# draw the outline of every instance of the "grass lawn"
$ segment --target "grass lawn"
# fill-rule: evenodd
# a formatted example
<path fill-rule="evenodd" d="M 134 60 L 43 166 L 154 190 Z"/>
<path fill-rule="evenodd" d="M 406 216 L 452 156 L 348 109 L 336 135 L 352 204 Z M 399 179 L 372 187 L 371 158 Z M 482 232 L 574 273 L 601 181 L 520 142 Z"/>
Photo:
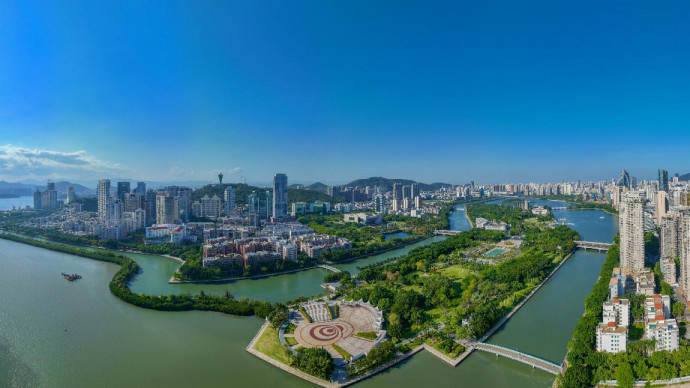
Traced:
<path fill-rule="evenodd" d="M 288 345 L 293 346 L 298 344 L 298 343 L 294 337 L 285 337 L 285 340 Z"/>
<path fill-rule="evenodd" d="M 459 264 L 455 264 L 441 269 L 438 272 L 443 275 L 452 279 L 461 279 L 465 277 L 471 273 L 471 271 L 463 267 Z"/>
<path fill-rule="evenodd" d="M 278 331 L 269 325 L 261 336 L 254 345 L 254 349 L 278 361 L 289 364 L 287 350 L 280 342 L 278 336 Z"/>
<path fill-rule="evenodd" d="M 352 356 L 345 350 L 334 343 L 334 344 L 331 345 L 344 359 L 349 360 L 350 360 Z"/>
<path fill-rule="evenodd" d="M 459 357 L 459 355 L 463 353 L 466 349 L 465 347 L 461 345 L 456 343 L 452 352 L 450 353 L 442 349 L 439 345 L 435 340 L 429 340 L 425 342 L 435 349 L 449 357 L 454 359 L 455 358 Z"/>
<path fill-rule="evenodd" d="M 368 331 L 370 332 L 363 332 L 355 333 L 354 336 L 369 340 L 375 340 L 377 337 L 377 333 L 372 331 Z"/>

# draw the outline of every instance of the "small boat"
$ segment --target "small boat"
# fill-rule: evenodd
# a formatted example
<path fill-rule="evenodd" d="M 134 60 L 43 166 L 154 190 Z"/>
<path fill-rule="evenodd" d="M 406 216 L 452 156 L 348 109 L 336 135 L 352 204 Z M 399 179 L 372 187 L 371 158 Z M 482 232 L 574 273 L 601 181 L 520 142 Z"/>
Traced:
<path fill-rule="evenodd" d="M 80 275 L 76 274 L 69 274 L 62 272 L 64 273 L 61 273 L 64 278 L 70 281 L 74 281 L 82 278 Z"/>
<path fill-rule="evenodd" d="M 601 219 L 602 219 L 606 218 L 603 216 L 598 217 Z"/>

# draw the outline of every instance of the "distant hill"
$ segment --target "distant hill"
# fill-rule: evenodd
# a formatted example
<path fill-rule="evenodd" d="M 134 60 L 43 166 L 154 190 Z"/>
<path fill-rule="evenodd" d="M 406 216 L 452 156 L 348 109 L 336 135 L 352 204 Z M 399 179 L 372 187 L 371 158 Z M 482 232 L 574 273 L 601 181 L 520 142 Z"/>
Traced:
<path fill-rule="evenodd" d="M 679 178 L 680 181 L 690 181 L 690 173 L 685 173 L 687 174 L 680 175 Z"/>
<path fill-rule="evenodd" d="M 320 182 L 317 182 L 310 185 L 296 184 L 290 185 L 289 188 L 294 189 L 300 189 L 317 191 L 321 192 L 326 193 L 329 186 Z"/>
<path fill-rule="evenodd" d="M 420 190 L 430 191 L 431 190 L 437 190 L 443 187 L 450 187 L 453 185 L 446 183 L 434 183 L 430 184 L 420 183 L 412 180 L 404 179 L 394 179 L 379 177 L 372 177 L 364 179 L 358 179 L 347 184 L 344 186 L 353 186 L 364 187 L 368 186 L 372 187 L 376 186 L 384 188 L 389 191 L 392 190 L 394 182 L 403 185 L 409 185 L 413 183 L 418 183 Z"/>
<path fill-rule="evenodd" d="M 39 184 L 12 182 L 0 181 L 0 194 L 11 194 L 23 196 L 31 196 L 36 189 L 45 190 L 48 184 Z M 60 199 L 66 197 L 67 188 L 71 186 L 74 188 L 75 192 L 78 196 L 92 196 L 96 194 L 96 189 L 91 189 L 82 185 L 65 181 L 55 182 L 56 190 Z"/>
<path fill-rule="evenodd" d="M 272 189 L 262 188 L 239 183 L 233 184 L 223 184 L 221 188 L 216 184 L 208 184 L 194 191 L 192 197 L 193 201 L 199 200 L 205 195 L 213 196 L 214 194 L 223 199 L 224 190 L 229 186 L 234 186 L 236 199 L 237 204 L 246 204 L 251 193 L 255 190 L 263 199 L 267 190 L 272 194 Z M 334 198 L 322 192 L 313 190 L 303 189 L 288 188 L 288 201 L 290 204 L 296 202 L 312 202 L 316 201 L 331 202 L 337 202 Z"/>

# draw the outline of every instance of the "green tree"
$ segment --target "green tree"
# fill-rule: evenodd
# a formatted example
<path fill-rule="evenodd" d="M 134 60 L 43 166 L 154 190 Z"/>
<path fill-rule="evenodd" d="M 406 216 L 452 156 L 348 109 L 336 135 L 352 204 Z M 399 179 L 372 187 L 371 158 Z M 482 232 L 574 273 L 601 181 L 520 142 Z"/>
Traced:
<path fill-rule="evenodd" d="M 635 378 L 631 367 L 629 363 L 621 363 L 618 367 L 616 371 L 616 378 L 619 387 L 627 388 L 631 388 L 635 382 Z"/>
<path fill-rule="evenodd" d="M 672 311 L 673 315 L 677 318 L 679 318 L 684 314 L 685 310 L 685 305 L 681 302 L 676 302 L 673 304 Z"/>

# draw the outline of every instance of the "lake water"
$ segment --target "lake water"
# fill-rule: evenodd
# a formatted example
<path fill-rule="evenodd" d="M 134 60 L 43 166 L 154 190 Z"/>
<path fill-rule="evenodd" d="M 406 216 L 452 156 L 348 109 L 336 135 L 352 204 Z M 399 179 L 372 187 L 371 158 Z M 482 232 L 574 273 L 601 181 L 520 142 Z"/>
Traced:
<path fill-rule="evenodd" d="M 41 249 L 0 239 L 0 381 L 6 386 L 95 387 L 166 386 L 309 386 L 309 384 L 250 355 L 244 349 L 261 325 L 261 320 L 206 312 L 159 312 L 138 308 L 122 302 L 109 293 L 108 284 L 118 266 Z M 595 281 L 604 258 L 603 254 L 578 251 L 561 269 L 500 331 L 490 338 L 490 342 L 512 347 L 560 363 L 577 320 L 584 310 L 583 302 Z M 358 385 L 385 387 L 454 386 L 517 387 L 550 386 L 554 376 L 510 360 L 476 352 L 455 369 L 423 351 L 404 363 Z M 320 293 L 320 284 L 327 271 L 318 269 L 254 280 L 245 280 L 224 284 L 195 284 L 171 285 L 166 282 L 180 263 L 160 256 L 129 254 L 141 265 L 142 271 L 131 284 L 133 291 L 157 294 L 204 291 L 222 294 L 226 289 L 237 296 L 276 301 Z M 599 211 L 569 211 L 556 211 L 557 218 L 566 218 L 585 240 L 610 241 L 616 232 L 616 218 Z M 356 267 L 402 255 L 414 247 L 442 240 L 440 236 L 404 248 L 336 266 L 341 269 L 356 271 Z M 469 227 L 463 211 L 459 209 L 450 216 L 451 227 L 462 231 Z M 80 273 L 84 278 L 68 283 L 59 272 Z"/>

